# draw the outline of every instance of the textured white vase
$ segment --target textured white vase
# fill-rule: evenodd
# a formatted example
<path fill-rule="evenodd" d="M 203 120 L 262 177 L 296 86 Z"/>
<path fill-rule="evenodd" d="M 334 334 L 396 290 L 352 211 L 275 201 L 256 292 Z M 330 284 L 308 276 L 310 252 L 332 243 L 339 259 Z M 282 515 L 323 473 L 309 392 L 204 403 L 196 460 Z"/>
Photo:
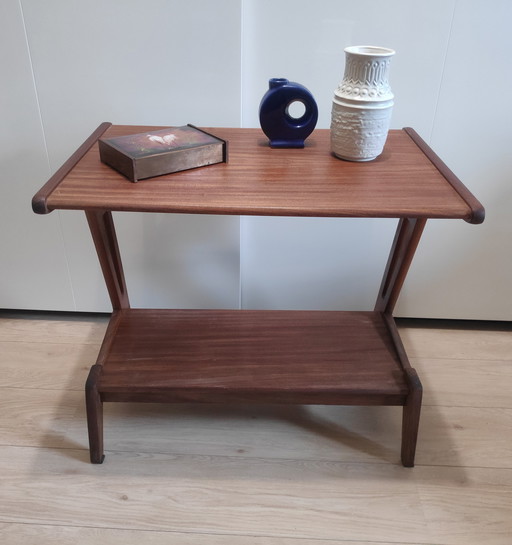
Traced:
<path fill-rule="evenodd" d="M 344 77 L 334 94 L 331 121 L 331 150 L 339 158 L 352 161 L 369 161 L 381 154 L 388 134 L 394 99 L 388 80 L 391 58 L 395 52 L 391 49 L 372 46 L 352 46 L 345 49 L 346 60 Z"/>

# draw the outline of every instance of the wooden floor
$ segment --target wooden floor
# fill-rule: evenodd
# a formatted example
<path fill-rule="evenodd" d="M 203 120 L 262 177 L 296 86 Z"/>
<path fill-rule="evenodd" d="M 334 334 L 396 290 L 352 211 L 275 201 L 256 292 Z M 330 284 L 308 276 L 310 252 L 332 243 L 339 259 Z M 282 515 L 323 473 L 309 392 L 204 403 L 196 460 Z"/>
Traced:
<path fill-rule="evenodd" d="M 401 409 L 396 407 L 219 406 L 107 404 L 105 418 L 106 461 L 99 466 L 88 463 L 83 387 L 89 368 L 94 363 L 107 321 L 105 317 L 0 312 L 0 542 L 4 545 L 88 544 L 315 545 L 423 544 L 436 545 L 510 545 L 512 541 L 512 327 L 461 327 L 457 324 L 402 323 L 399 329 L 412 363 L 421 376 L 425 391 L 416 467 L 408 470 L 399 464 Z"/>

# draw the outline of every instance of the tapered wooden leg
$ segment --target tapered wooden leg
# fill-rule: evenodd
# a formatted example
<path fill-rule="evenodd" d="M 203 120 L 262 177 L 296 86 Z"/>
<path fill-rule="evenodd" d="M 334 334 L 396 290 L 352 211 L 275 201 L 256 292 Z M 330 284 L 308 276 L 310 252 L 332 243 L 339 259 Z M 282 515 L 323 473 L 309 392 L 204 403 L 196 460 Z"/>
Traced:
<path fill-rule="evenodd" d="M 426 218 L 402 218 L 399 222 L 375 306 L 375 311 L 383 312 L 403 369 L 409 388 L 409 392 L 403 410 L 401 460 L 405 467 L 413 467 L 414 463 L 422 399 L 422 386 L 415 370 L 411 367 L 397 331 L 392 316 L 393 311 L 426 223 Z"/>
<path fill-rule="evenodd" d="M 418 433 L 422 400 L 422 385 L 414 369 L 408 369 L 407 375 L 410 391 L 403 409 L 402 432 L 402 443 L 401 454 L 402 464 L 406 467 L 414 467 L 415 456 Z"/>
<path fill-rule="evenodd" d="M 89 226 L 112 305 L 114 310 L 130 308 L 121 258 L 114 223 L 111 211 L 97 210 L 87 210 L 85 213 Z"/>
<path fill-rule="evenodd" d="M 375 307 L 375 311 L 385 312 L 391 315 L 397 301 L 411 263 L 419 242 L 426 223 L 426 219 L 408 218 L 402 218 L 399 222 L 377 299 Z"/>
<path fill-rule="evenodd" d="M 97 384 L 102 367 L 97 364 L 92 366 L 85 386 L 86 394 L 86 406 L 88 430 L 90 450 L 90 459 L 92 464 L 101 464 L 104 459 L 103 432 L 103 403 L 99 394 Z"/>
<path fill-rule="evenodd" d="M 85 212 L 109 295 L 114 311 L 130 308 L 122 264 L 112 213 L 107 210 L 87 210 Z M 86 385 L 86 403 L 91 463 L 100 464 L 104 461 L 103 444 L 103 404 L 98 388 L 98 380 L 103 366 L 98 363 L 91 368 Z M 98 358 L 98 362 L 103 362 L 113 337 L 118 318 L 115 311 L 110 323 Z"/>

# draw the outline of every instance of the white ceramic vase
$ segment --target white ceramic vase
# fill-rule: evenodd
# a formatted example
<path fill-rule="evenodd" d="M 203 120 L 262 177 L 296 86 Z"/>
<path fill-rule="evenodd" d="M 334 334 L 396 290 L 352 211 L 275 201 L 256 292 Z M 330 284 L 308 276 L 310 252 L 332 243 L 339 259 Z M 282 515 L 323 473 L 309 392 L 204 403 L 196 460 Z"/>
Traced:
<path fill-rule="evenodd" d="M 395 52 L 391 49 L 372 46 L 352 46 L 345 49 L 346 60 L 344 77 L 334 94 L 331 121 L 331 150 L 339 158 L 352 161 L 371 161 L 381 154 L 388 134 L 394 99 L 388 80 L 390 61 Z"/>

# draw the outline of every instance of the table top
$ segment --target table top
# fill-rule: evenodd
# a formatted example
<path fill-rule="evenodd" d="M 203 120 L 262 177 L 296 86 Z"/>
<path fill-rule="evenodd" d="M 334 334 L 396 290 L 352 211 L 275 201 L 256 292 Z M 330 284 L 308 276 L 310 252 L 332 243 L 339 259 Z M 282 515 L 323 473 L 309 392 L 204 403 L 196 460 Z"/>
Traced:
<path fill-rule="evenodd" d="M 33 208 L 38 213 L 47 213 L 57 209 L 65 209 L 217 214 L 333 217 L 381 217 L 456 218 L 479 224 L 484 218 L 484 209 L 480 203 L 412 129 L 391 130 L 383 153 L 374 161 L 357 163 L 339 160 L 330 153 L 329 129 L 318 129 L 308 138 L 304 149 L 271 149 L 261 129 L 219 128 L 204 128 L 209 132 L 229 142 L 229 158 L 228 162 L 147 179 L 134 183 L 100 161 L 97 139 L 160 129 L 165 127 L 132 126 L 103 123 L 34 197 Z"/>

